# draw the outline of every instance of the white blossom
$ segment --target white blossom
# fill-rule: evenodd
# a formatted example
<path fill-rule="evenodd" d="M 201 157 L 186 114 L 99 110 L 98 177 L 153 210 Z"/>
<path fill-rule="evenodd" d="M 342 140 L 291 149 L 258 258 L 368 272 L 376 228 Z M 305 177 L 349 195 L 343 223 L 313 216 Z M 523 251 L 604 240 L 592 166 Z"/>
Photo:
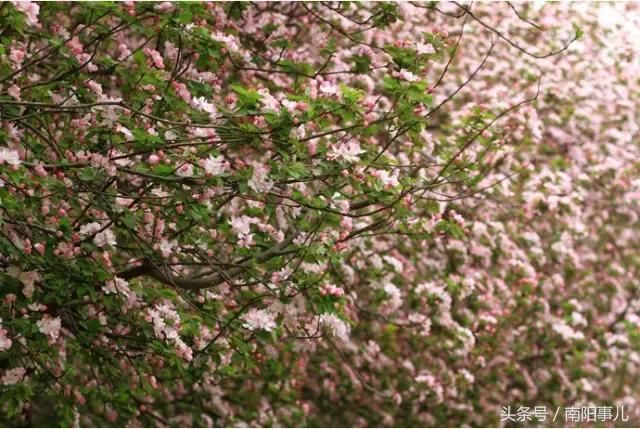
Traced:
<path fill-rule="evenodd" d="M 256 192 L 265 193 L 270 191 L 273 186 L 273 181 L 268 179 L 268 174 L 269 170 L 263 165 L 259 163 L 255 163 L 253 166 L 253 173 L 251 178 L 248 182 L 249 187 Z"/>
<path fill-rule="evenodd" d="M 6 163 L 10 165 L 17 165 L 21 164 L 21 162 L 19 154 L 16 150 L 12 150 L 4 148 L 0 148 L 0 165 Z"/>
<path fill-rule="evenodd" d="M 47 336 L 50 344 L 55 343 L 58 339 L 60 334 L 61 326 L 61 319 L 58 317 L 52 317 L 49 315 L 45 315 L 41 320 L 37 321 L 37 326 L 40 332 Z"/>
<path fill-rule="evenodd" d="M 7 350 L 11 347 L 12 343 L 12 341 L 7 335 L 7 330 L 2 327 L 2 319 L 0 319 L 0 352 L 3 351 Z"/>
<path fill-rule="evenodd" d="M 205 171 L 207 175 L 214 176 L 218 176 L 224 173 L 228 169 L 228 164 L 222 155 L 215 157 L 211 155 L 207 158 L 201 161 L 201 166 Z"/>
<path fill-rule="evenodd" d="M 416 45 L 416 51 L 420 54 L 432 54 L 436 52 L 436 51 L 432 44 L 428 43 L 424 43 L 418 42 Z"/>
<path fill-rule="evenodd" d="M 3 385 L 13 385 L 23 381 L 26 373 L 26 369 L 22 367 L 17 367 L 6 371 L 1 380 Z"/>
<path fill-rule="evenodd" d="M 273 314 L 265 310 L 257 309 L 253 308 L 246 313 L 241 317 L 245 322 L 243 325 L 244 328 L 254 331 L 259 330 L 264 330 L 270 332 L 274 330 L 277 327 L 274 316 Z"/>
<path fill-rule="evenodd" d="M 333 314 L 325 313 L 319 316 L 319 321 L 322 326 L 329 330 L 330 333 L 335 337 L 345 340 L 349 339 L 350 331 L 350 327 L 343 321 L 337 317 Z"/>
<path fill-rule="evenodd" d="M 365 152 L 357 141 L 350 140 L 350 141 L 331 146 L 331 151 L 327 155 L 328 160 L 334 160 L 338 159 L 354 163 L 360 160 L 359 155 Z"/>
<path fill-rule="evenodd" d="M 108 246 L 114 246 L 117 244 L 115 236 L 111 229 L 107 229 L 96 234 L 93 241 L 95 245 L 101 248 Z"/>

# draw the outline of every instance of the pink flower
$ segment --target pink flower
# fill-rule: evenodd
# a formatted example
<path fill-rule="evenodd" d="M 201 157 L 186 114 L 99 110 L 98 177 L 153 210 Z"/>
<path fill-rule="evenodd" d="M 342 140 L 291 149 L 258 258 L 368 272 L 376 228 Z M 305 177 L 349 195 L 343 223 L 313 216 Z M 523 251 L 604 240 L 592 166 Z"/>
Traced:
<path fill-rule="evenodd" d="M 40 332 L 47 336 L 49 340 L 49 344 L 54 344 L 58 339 L 60 334 L 61 326 L 61 320 L 58 316 L 54 318 L 47 314 L 42 319 L 37 322 L 37 326 Z"/>
<path fill-rule="evenodd" d="M 320 294 L 323 295 L 329 295 L 331 296 L 340 297 L 344 296 L 344 290 L 341 288 L 333 284 L 325 284 L 320 287 Z"/>
<path fill-rule="evenodd" d="M 239 50 L 240 48 L 238 40 L 235 36 L 231 35 L 227 35 L 221 32 L 217 31 L 216 33 L 212 33 L 211 36 L 212 40 L 225 44 L 230 51 L 234 52 Z"/>
<path fill-rule="evenodd" d="M 13 385 L 23 381 L 27 370 L 23 367 L 17 367 L 6 371 L 1 380 L 3 385 Z"/>
<path fill-rule="evenodd" d="M 387 187 L 394 187 L 399 185 L 398 177 L 400 171 L 396 170 L 391 173 L 385 170 L 376 170 L 371 173 L 372 176 L 377 178 Z"/>
<path fill-rule="evenodd" d="M 117 124 L 115 130 L 118 132 L 122 133 L 127 141 L 131 141 L 135 139 L 132 133 L 129 129 L 125 127 L 120 124 Z"/>
<path fill-rule="evenodd" d="M 170 304 L 157 304 L 153 309 L 149 309 L 147 314 L 148 318 L 154 325 L 154 332 L 157 337 L 170 340 L 174 340 L 179 337 L 178 330 L 179 329 L 181 320 L 179 315 Z"/>
<path fill-rule="evenodd" d="M 333 314 L 325 313 L 320 315 L 318 319 L 321 326 L 325 327 L 334 337 L 345 340 L 349 339 L 350 331 L 350 327 L 343 321 Z"/>
<path fill-rule="evenodd" d="M 310 156 L 314 156 L 317 152 L 317 142 L 313 140 L 311 141 L 309 141 L 307 145 L 307 149 L 309 153 Z"/>
<path fill-rule="evenodd" d="M 182 165 L 176 170 L 176 175 L 180 176 L 181 177 L 189 177 L 193 176 L 193 165 L 189 163 L 186 163 Z"/>
<path fill-rule="evenodd" d="M 273 186 L 273 181 L 268 179 L 269 168 L 263 164 L 258 163 L 254 163 L 253 168 L 253 173 L 251 179 L 247 182 L 250 188 L 257 192 L 265 193 L 270 191 Z"/>
<path fill-rule="evenodd" d="M 165 303 L 163 304 L 158 304 L 153 308 L 148 310 L 145 319 L 152 323 L 154 328 L 154 332 L 157 337 L 166 341 L 174 344 L 176 348 L 176 354 L 184 360 L 189 361 L 193 360 L 193 354 L 192 350 L 180 337 L 179 331 L 181 326 L 181 321 L 180 316 L 170 304 Z"/>
<path fill-rule="evenodd" d="M 156 5 L 156 10 L 163 12 L 169 12 L 174 10 L 175 8 L 175 4 L 174 6 L 173 2 L 166 1 Z"/>
<path fill-rule="evenodd" d="M 172 82 L 172 86 L 177 95 L 187 102 L 191 104 L 192 100 L 192 96 L 185 84 L 178 82 L 173 81 L 175 82 Z M 194 107 L 193 104 L 192 107 Z"/>
<path fill-rule="evenodd" d="M 75 37 L 74 37 L 66 43 L 67 48 L 69 48 L 75 55 L 79 55 L 83 53 L 83 46 L 81 42 L 77 36 Z"/>
<path fill-rule="evenodd" d="M 201 161 L 200 165 L 205 171 L 206 175 L 213 176 L 218 176 L 224 173 L 228 169 L 229 165 L 222 155 L 215 157 L 211 155 L 209 157 Z"/>
<path fill-rule="evenodd" d="M 0 352 L 8 350 L 12 345 L 12 341 L 7 335 L 7 330 L 2 327 L 2 319 L 0 319 Z"/>
<path fill-rule="evenodd" d="M 234 231 L 237 235 L 238 240 L 238 244 L 242 247 L 249 247 L 254 244 L 253 235 L 250 228 L 251 224 L 256 224 L 260 223 L 260 219 L 249 217 L 245 215 L 238 217 L 232 217 L 230 221 L 232 227 Z"/>
<path fill-rule="evenodd" d="M 119 294 L 126 296 L 129 296 L 131 293 L 128 282 L 125 280 L 116 276 L 114 279 L 106 281 L 104 286 L 102 286 L 102 289 L 107 295 L 112 294 L 116 295 Z"/>
<path fill-rule="evenodd" d="M 286 100 L 282 100 L 282 104 L 287 110 L 291 115 L 294 115 L 296 111 L 298 104 L 297 102 L 288 100 L 284 99 Z"/>
<path fill-rule="evenodd" d="M 165 67 L 163 59 L 161 55 L 157 50 L 149 48 L 144 48 L 143 51 L 146 56 L 149 57 L 152 63 L 156 68 L 160 69 L 164 69 Z"/>
<path fill-rule="evenodd" d="M 435 48 L 429 43 L 422 43 L 420 42 L 416 44 L 416 51 L 420 54 L 432 54 L 436 52 Z"/>
<path fill-rule="evenodd" d="M 175 241 L 169 241 L 163 238 L 160 242 L 158 246 L 158 249 L 161 253 L 163 257 L 167 258 L 174 252 L 176 247 L 177 247 L 177 242 Z"/>
<path fill-rule="evenodd" d="M 20 87 L 15 84 L 14 84 L 7 89 L 7 93 L 12 97 L 20 101 L 21 91 Z"/>
<path fill-rule="evenodd" d="M 90 236 L 98 232 L 101 228 L 101 224 L 97 222 L 92 222 L 82 226 L 79 230 L 80 235 L 83 236 Z"/>
<path fill-rule="evenodd" d="M 326 81 L 319 86 L 319 91 L 324 94 L 329 95 L 337 95 L 339 92 L 339 87 L 336 85 Z"/>
<path fill-rule="evenodd" d="M 25 57 L 25 52 L 24 50 L 12 47 L 8 58 L 11 61 L 17 66 L 21 65 Z"/>
<path fill-rule="evenodd" d="M 48 174 L 43 165 L 39 163 L 34 167 L 34 172 L 40 177 L 47 177 L 48 175 Z"/>
<path fill-rule="evenodd" d="M 31 299 L 35 290 L 34 286 L 35 282 L 40 281 L 40 274 L 35 271 L 22 272 L 19 268 L 15 266 L 11 266 L 6 272 L 13 277 L 17 278 L 23 285 L 23 294 L 29 299 Z"/>
<path fill-rule="evenodd" d="M 198 109 L 210 114 L 210 117 L 214 118 L 217 114 L 217 109 L 214 104 L 209 102 L 203 97 L 198 97 L 191 100 L 191 106 Z"/>
<path fill-rule="evenodd" d="M 239 236 L 243 235 L 247 235 L 251 232 L 250 228 L 251 224 L 256 224 L 260 222 L 260 220 L 256 218 L 243 215 L 239 217 L 232 217 L 230 222 L 233 229 Z"/>
<path fill-rule="evenodd" d="M 122 61 L 131 55 L 131 51 L 126 44 L 122 43 L 118 45 L 118 50 L 117 48 L 118 54 L 118 58 L 121 62 Z"/>
<path fill-rule="evenodd" d="M 114 246 L 117 244 L 115 235 L 111 229 L 107 229 L 100 232 L 95 235 L 94 240 L 94 244 L 100 248 L 110 246 Z"/>
<path fill-rule="evenodd" d="M 39 242 L 34 245 L 35 250 L 42 256 L 44 256 L 45 250 L 45 246 L 43 243 Z"/>
<path fill-rule="evenodd" d="M 409 82 L 415 82 L 421 80 L 418 76 L 411 72 L 407 70 L 401 70 L 398 72 L 394 72 L 393 75 L 398 78 Z"/>
<path fill-rule="evenodd" d="M 151 165 L 155 165 L 159 163 L 160 159 L 158 155 L 154 154 L 153 154 L 149 156 L 149 164 Z"/>
<path fill-rule="evenodd" d="M 253 123 L 256 127 L 261 128 L 265 128 L 267 125 L 266 119 L 262 116 L 254 116 L 253 119 Z"/>
<path fill-rule="evenodd" d="M 10 165 L 14 165 L 15 166 L 21 164 L 19 153 L 15 150 L 6 149 L 4 148 L 0 148 L 0 165 L 4 164 L 5 162 Z"/>
<path fill-rule="evenodd" d="M 257 91 L 262 97 L 260 101 L 266 109 L 270 110 L 279 111 L 280 109 L 280 102 L 274 97 L 270 94 L 269 90 L 265 88 L 262 88 Z"/>
<path fill-rule="evenodd" d="M 364 152 L 361 148 L 358 142 L 352 140 L 350 141 L 331 146 L 331 151 L 327 155 L 328 160 L 334 160 L 338 159 L 354 163 L 359 161 L 359 155 Z"/>
<path fill-rule="evenodd" d="M 193 359 L 193 352 L 192 348 L 187 345 L 182 339 L 178 338 L 175 342 L 176 348 L 176 352 L 177 356 L 183 359 L 188 362 L 191 362 Z"/>
<path fill-rule="evenodd" d="M 26 15 L 27 20 L 27 24 L 34 26 L 39 26 L 38 18 L 40 6 L 36 2 L 28 1 L 12 1 L 15 8 Z"/>
<path fill-rule="evenodd" d="M 92 91 L 98 95 L 103 95 L 103 92 L 102 85 L 92 80 L 89 80 L 86 84 L 87 88 L 88 88 Z"/>
<path fill-rule="evenodd" d="M 245 322 L 243 325 L 243 327 L 252 331 L 260 330 L 264 330 L 268 332 L 272 331 L 277 327 L 274 316 L 273 314 L 265 310 L 257 309 L 253 308 L 250 310 L 241 317 Z"/>

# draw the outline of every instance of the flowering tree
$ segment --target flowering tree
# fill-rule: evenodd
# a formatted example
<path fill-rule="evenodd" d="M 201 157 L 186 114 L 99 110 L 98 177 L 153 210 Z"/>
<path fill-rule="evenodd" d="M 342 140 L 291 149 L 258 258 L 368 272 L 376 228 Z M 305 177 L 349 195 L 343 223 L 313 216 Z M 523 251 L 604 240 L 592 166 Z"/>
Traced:
<path fill-rule="evenodd" d="M 640 364 L 640 298 L 637 281 L 640 242 L 639 43 L 640 14 L 635 4 L 590 6 L 566 4 L 374 3 L 60 3 L 2 2 L 0 10 L 0 423 L 7 425 L 274 425 L 357 426 L 497 425 L 501 405 L 557 406 L 604 403 L 638 408 Z"/>

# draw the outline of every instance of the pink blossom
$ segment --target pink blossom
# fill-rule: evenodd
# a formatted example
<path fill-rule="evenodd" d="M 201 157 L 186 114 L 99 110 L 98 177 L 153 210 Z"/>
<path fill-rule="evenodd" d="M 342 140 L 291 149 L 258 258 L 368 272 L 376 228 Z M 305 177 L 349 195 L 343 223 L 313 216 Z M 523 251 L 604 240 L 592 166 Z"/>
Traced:
<path fill-rule="evenodd" d="M 259 163 L 253 163 L 253 173 L 251 178 L 248 182 L 249 187 L 256 192 L 265 193 L 270 191 L 273 186 L 273 181 L 269 180 L 268 177 L 269 170 L 267 166 L 263 164 Z"/>
<path fill-rule="evenodd" d="M 320 325 L 328 329 L 332 336 L 344 340 L 348 340 L 350 333 L 350 327 L 343 321 L 337 317 L 333 314 L 325 313 L 319 316 L 318 315 Z"/>
<path fill-rule="evenodd" d="M 274 97 L 270 94 L 269 90 L 265 88 L 262 88 L 257 91 L 261 96 L 261 100 L 260 101 L 266 109 L 270 110 L 279 111 L 280 109 L 280 102 Z"/>
<path fill-rule="evenodd" d="M 411 72 L 407 70 L 401 70 L 398 72 L 394 72 L 393 75 L 398 78 L 409 82 L 415 82 L 421 80 L 420 77 L 417 76 Z"/>
<path fill-rule="evenodd" d="M 175 345 L 177 355 L 187 361 L 191 361 L 193 357 L 192 349 L 184 343 L 179 333 L 181 323 L 181 319 L 179 315 L 170 303 L 163 303 L 157 304 L 152 308 L 147 310 L 146 318 L 153 324 L 154 332 L 157 337 Z"/>
<path fill-rule="evenodd" d="M 188 89 L 186 85 L 180 82 L 175 81 L 171 83 L 177 95 L 187 102 L 191 104 L 192 96 Z"/>
<path fill-rule="evenodd" d="M 339 143 L 331 146 L 331 150 L 327 155 L 328 160 L 342 160 L 353 163 L 360 161 L 359 155 L 365 152 L 357 141 L 351 140 L 350 141 Z"/>
<path fill-rule="evenodd" d="M 31 271 L 25 272 L 21 271 L 19 267 L 11 266 L 7 271 L 8 274 L 18 279 L 23 285 L 23 295 L 29 299 L 31 299 L 35 290 L 34 286 L 35 282 L 40 281 L 40 274 L 35 271 Z"/>
<path fill-rule="evenodd" d="M 30 1 L 12 1 L 12 3 L 16 8 L 18 10 L 26 15 L 27 20 L 27 24 L 34 26 L 39 26 L 38 18 L 40 7 L 36 2 Z"/>
<path fill-rule="evenodd" d="M 230 51 L 235 52 L 239 50 L 240 48 L 238 39 L 232 35 L 227 35 L 221 32 L 217 31 L 217 32 L 211 34 L 211 38 L 214 40 L 225 44 Z"/>
<path fill-rule="evenodd" d="M 67 48 L 69 48 L 76 56 L 79 55 L 83 53 L 83 46 L 77 35 L 70 40 L 66 43 Z"/>
<path fill-rule="evenodd" d="M 121 294 L 125 296 L 129 296 L 132 292 L 127 281 L 123 279 L 116 276 L 114 279 L 106 281 L 102 289 L 106 294 Z"/>
<path fill-rule="evenodd" d="M 19 153 L 15 150 L 8 149 L 4 148 L 0 148 L 0 165 L 4 164 L 5 162 L 10 165 L 16 166 L 21 164 Z"/>
<path fill-rule="evenodd" d="M 7 332 L 7 331 L 2 325 L 2 319 L 0 319 L 0 352 L 8 350 L 12 345 L 12 340 L 8 337 Z"/>
<path fill-rule="evenodd" d="M 183 163 L 176 171 L 176 175 L 182 177 L 192 177 L 193 175 L 193 165 L 190 163 Z"/>
<path fill-rule="evenodd" d="M 134 140 L 134 136 L 130 130 L 120 124 L 117 124 L 115 130 L 118 132 L 122 133 L 125 137 L 127 141 L 131 141 Z"/>
<path fill-rule="evenodd" d="M 60 334 L 61 326 L 61 319 L 58 317 L 52 317 L 46 313 L 41 320 L 37 321 L 37 326 L 40 332 L 47 336 L 50 344 L 54 344 L 58 339 Z"/>
<path fill-rule="evenodd" d="M 10 369 L 6 371 L 1 380 L 3 385 L 13 385 L 19 383 L 23 381 L 27 370 L 23 367 L 15 367 L 17 368 Z"/>
<path fill-rule="evenodd" d="M 399 174 L 399 170 L 395 170 L 391 172 L 384 170 L 375 170 L 370 174 L 374 177 L 378 178 L 382 182 L 385 187 L 394 187 L 399 185 L 399 179 L 398 181 Z"/>
<path fill-rule="evenodd" d="M 44 166 L 40 163 L 39 163 L 34 167 L 34 171 L 38 177 L 47 177 L 48 175 L 48 174 Z"/>
<path fill-rule="evenodd" d="M 46 250 L 44 243 L 39 242 L 34 245 L 34 247 L 38 253 L 42 256 L 45 254 L 45 248 Z"/>
<path fill-rule="evenodd" d="M 255 126 L 259 128 L 265 128 L 267 125 L 266 119 L 262 116 L 258 115 L 259 116 L 254 116 L 252 121 Z"/>
<path fill-rule="evenodd" d="M 338 94 L 340 90 L 338 86 L 327 81 L 323 81 L 319 86 L 319 90 L 324 94 L 329 95 L 336 95 Z"/>
<path fill-rule="evenodd" d="M 245 328 L 253 331 L 260 330 L 264 330 L 268 332 L 272 331 L 277 327 L 275 319 L 273 314 L 265 310 L 253 308 L 240 317 L 246 322 L 243 325 Z"/>
<path fill-rule="evenodd" d="M 155 67 L 159 69 L 164 69 L 165 67 L 163 59 L 160 53 L 156 50 L 151 48 L 145 47 L 143 50 L 144 54 L 148 57 L 149 57 L 151 61 L 154 66 Z"/>
<path fill-rule="evenodd" d="M 156 154 L 151 154 L 149 157 L 149 164 L 152 165 L 157 165 L 160 161 L 160 159 L 158 155 Z"/>
<path fill-rule="evenodd" d="M 20 100 L 21 95 L 21 91 L 20 87 L 15 84 L 14 84 L 7 89 L 7 93 L 12 97 L 18 100 Z"/>
<path fill-rule="evenodd" d="M 117 244 L 115 235 L 110 228 L 97 233 L 93 240 L 95 245 L 101 248 L 109 246 L 114 246 Z"/>
<path fill-rule="evenodd" d="M 126 44 L 122 43 L 118 45 L 118 58 L 121 62 L 122 61 L 131 55 L 131 51 Z"/>
<path fill-rule="evenodd" d="M 93 80 L 89 80 L 86 84 L 87 88 L 88 88 L 95 93 L 102 96 L 103 92 L 102 85 L 101 85 Z"/>
<path fill-rule="evenodd" d="M 163 12 L 169 12 L 174 10 L 175 6 L 173 2 L 166 1 L 156 5 L 156 10 Z"/>
<path fill-rule="evenodd" d="M 325 284 L 320 287 L 320 293 L 323 295 L 329 295 L 331 296 L 340 297 L 344 296 L 344 290 L 341 288 L 333 284 Z"/>
<path fill-rule="evenodd" d="M 192 107 L 196 108 L 205 112 L 209 113 L 211 118 L 215 118 L 217 114 L 217 109 L 214 104 L 209 102 L 203 97 L 198 97 L 192 99 L 191 103 Z"/>
<path fill-rule="evenodd" d="M 163 238 L 160 242 L 158 246 L 159 249 L 163 257 L 167 258 L 168 257 L 174 252 L 177 246 L 177 242 L 175 241 L 169 241 Z"/>
<path fill-rule="evenodd" d="M 182 339 L 178 338 L 175 342 L 176 348 L 176 352 L 177 356 L 183 359 L 188 362 L 191 362 L 193 359 L 193 352 L 192 348 L 187 345 L 186 344 Z"/>
<path fill-rule="evenodd" d="M 420 54 L 434 54 L 436 51 L 432 44 L 428 43 L 417 42 L 416 47 L 416 51 Z"/>
<path fill-rule="evenodd" d="M 80 227 L 79 232 L 81 236 L 90 236 L 98 232 L 102 227 L 100 223 L 96 222 L 91 222 Z"/>
<path fill-rule="evenodd" d="M 222 174 L 229 168 L 229 164 L 222 155 L 216 156 L 210 155 L 209 157 L 201 161 L 201 166 L 205 171 L 206 175 L 213 176 L 218 176 Z"/>
<path fill-rule="evenodd" d="M 240 236 L 246 235 L 250 234 L 250 227 L 252 224 L 256 224 L 260 222 L 260 220 L 256 218 L 251 217 L 243 215 L 239 217 L 232 217 L 230 221 L 232 227 L 235 232 Z"/>
<path fill-rule="evenodd" d="M 21 65 L 25 57 L 25 52 L 23 49 L 19 49 L 12 46 L 8 59 L 14 63 L 14 65 L 19 66 Z"/>
<path fill-rule="evenodd" d="M 291 101 L 285 99 L 281 101 L 282 104 L 287 110 L 291 115 L 295 114 L 296 110 L 297 110 L 298 104 L 297 102 Z"/>

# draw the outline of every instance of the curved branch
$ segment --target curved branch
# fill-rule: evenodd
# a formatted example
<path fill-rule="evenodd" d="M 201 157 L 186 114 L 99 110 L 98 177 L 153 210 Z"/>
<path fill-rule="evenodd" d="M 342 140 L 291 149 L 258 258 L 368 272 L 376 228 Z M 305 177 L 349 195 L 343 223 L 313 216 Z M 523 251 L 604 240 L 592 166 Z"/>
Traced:
<path fill-rule="evenodd" d="M 242 274 L 249 267 L 245 265 L 234 266 L 227 271 L 203 277 L 185 277 L 177 276 L 170 272 L 166 269 L 160 268 L 149 259 L 145 259 L 142 264 L 116 273 L 116 276 L 126 280 L 142 277 L 150 277 L 166 285 L 188 290 L 199 290 L 217 286 Z M 256 256 L 254 259 L 256 263 L 263 263 L 273 258 L 298 251 L 293 249 L 285 250 L 293 240 L 292 236 L 279 245 Z"/>

